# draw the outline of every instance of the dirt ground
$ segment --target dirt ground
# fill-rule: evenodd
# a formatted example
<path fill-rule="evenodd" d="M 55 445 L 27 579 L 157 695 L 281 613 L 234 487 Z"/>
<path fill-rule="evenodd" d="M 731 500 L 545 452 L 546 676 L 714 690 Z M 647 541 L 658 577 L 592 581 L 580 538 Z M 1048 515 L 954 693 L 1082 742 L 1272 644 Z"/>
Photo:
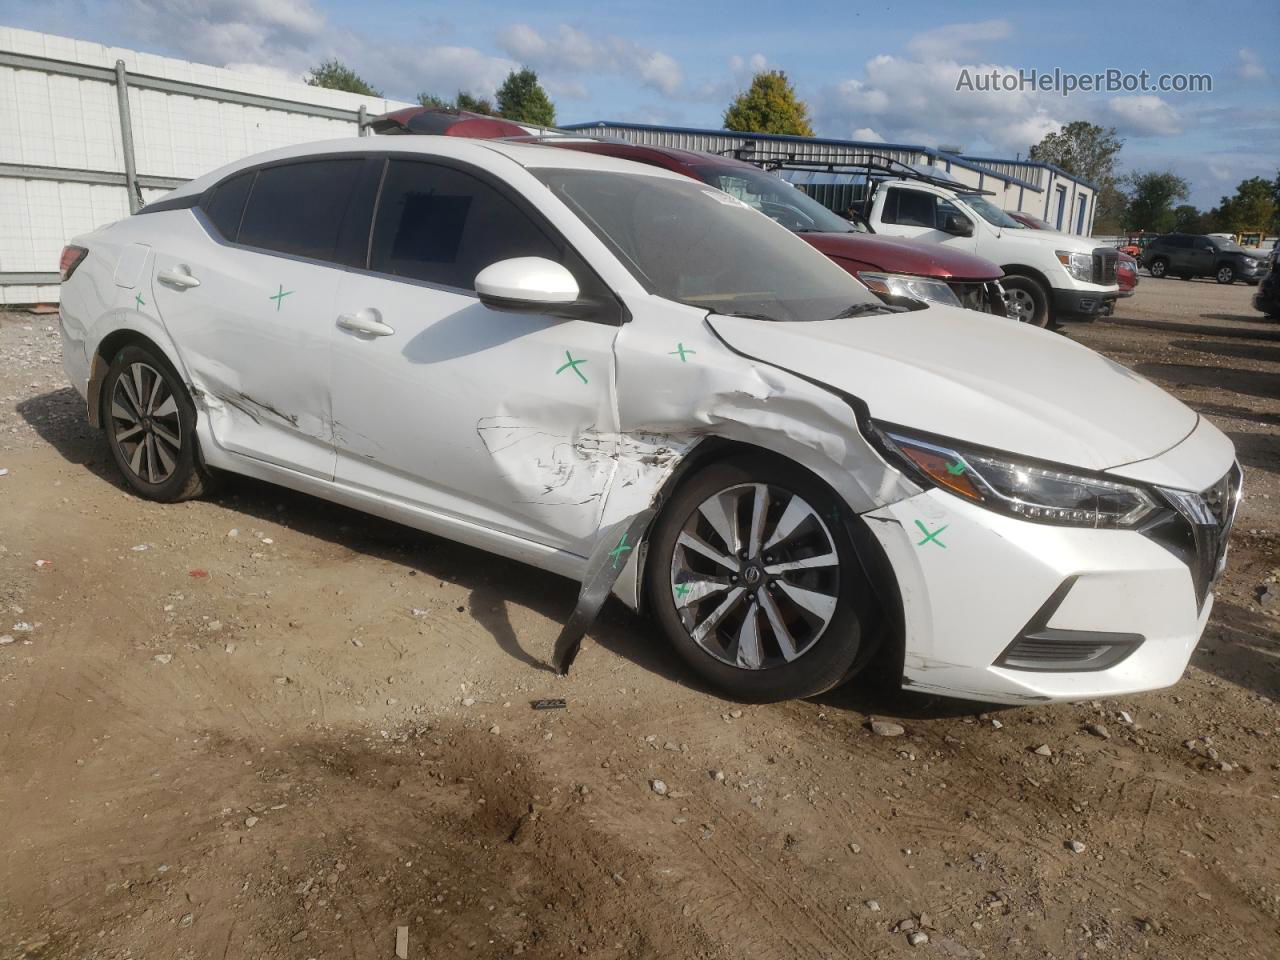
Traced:
<path fill-rule="evenodd" d="M 1077 705 L 1005 709 L 885 691 L 861 681 L 811 702 L 741 707 L 700 688 L 647 622 L 611 604 L 567 679 L 544 666 L 577 589 L 565 580 L 266 485 L 235 480 L 215 499 L 163 507 L 128 495 L 60 370 L 55 316 L 0 315 L 0 504 L 0 958 L 392 958 L 398 926 L 409 927 L 409 957 L 792 958 L 1276 958 L 1280 952 L 1280 605 L 1258 599 L 1280 573 L 1280 324 L 1258 324 L 1249 287 L 1145 278 L 1119 317 L 1156 325 L 1080 324 L 1066 331 L 1171 390 L 1231 434 L 1246 470 L 1246 494 L 1211 624 L 1185 678 L 1169 691 Z M 866 726 L 870 716 L 902 722 L 905 737 L 875 737 Z M 531 700 L 566 697 L 567 710 L 532 711 Z"/>

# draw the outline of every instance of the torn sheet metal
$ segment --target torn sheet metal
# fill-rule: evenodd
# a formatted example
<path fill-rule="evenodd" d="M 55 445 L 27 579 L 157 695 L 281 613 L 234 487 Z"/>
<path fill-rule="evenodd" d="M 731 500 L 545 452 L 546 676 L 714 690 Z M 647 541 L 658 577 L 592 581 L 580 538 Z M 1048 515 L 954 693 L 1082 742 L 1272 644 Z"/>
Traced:
<path fill-rule="evenodd" d="M 551 664 L 558 674 L 565 675 L 576 657 L 585 634 L 598 615 L 624 568 L 635 553 L 657 510 L 651 507 L 611 526 L 602 533 L 589 560 L 575 608 L 556 641 Z"/>

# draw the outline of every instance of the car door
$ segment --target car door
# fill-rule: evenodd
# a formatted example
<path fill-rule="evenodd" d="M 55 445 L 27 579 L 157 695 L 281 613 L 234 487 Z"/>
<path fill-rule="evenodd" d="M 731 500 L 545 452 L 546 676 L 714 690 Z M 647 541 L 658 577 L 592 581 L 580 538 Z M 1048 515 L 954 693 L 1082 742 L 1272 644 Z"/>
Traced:
<path fill-rule="evenodd" d="M 348 157 L 283 163 L 248 171 L 224 181 L 203 197 L 189 228 L 156 247 L 153 291 L 160 314 L 175 343 L 217 445 L 232 452 L 325 479 L 332 479 L 334 468 L 329 389 L 333 304 L 337 294 L 345 229 L 361 230 L 346 219 L 364 166 L 363 158 Z"/>
<path fill-rule="evenodd" d="M 475 274 L 490 264 L 513 257 L 542 256 L 565 264 L 579 281 L 580 289 L 605 303 L 613 296 L 533 208 L 491 174 L 454 162 L 393 157 L 387 161 L 370 242 L 369 269 L 344 276 L 330 323 L 337 333 L 332 381 L 337 480 L 368 493 L 583 555 L 597 527 L 615 443 L 613 344 L 621 309 L 616 300 L 594 320 L 494 311 L 481 303 L 474 290 Z"/>
<path fill-rule="evenodd" d="M 1219 255 L 1219 251 L 1213 240 L 1206 237 L 1193 237 L 1191 241 L 1193 252 L 1191 261 L 1193 274 L 1199 276 L 1212 276 L 1216 271 L 1216 266 Z"/>
<path fill-rule="evenodd" d="M 944 244 L 960 250 L 973 251 L 977 242 L 973 236 L 963 237 L 942 230 L 948 214 L 971 219 L 947 199 L 928 191 L 891 185 L 886 190 L 877 231 L 884 234 Z"/>

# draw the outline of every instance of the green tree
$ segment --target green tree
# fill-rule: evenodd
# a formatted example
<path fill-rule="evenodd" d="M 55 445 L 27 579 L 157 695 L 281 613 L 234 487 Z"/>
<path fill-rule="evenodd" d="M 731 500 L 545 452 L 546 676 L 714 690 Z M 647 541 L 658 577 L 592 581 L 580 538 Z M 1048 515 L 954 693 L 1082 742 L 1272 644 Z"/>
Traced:
<path fill-rule="evenodd" d="M 418 101 L 422 106 L 445 110 L 459 110 L 489 116 L 495 115 L 495 110 L 491 101 L 486 98 L 476 97 L 464 91 L 459 91 L 453 102 L 432 94 L 424 93 L 418 94 Z"/>
<path fill-rule="evenodd" d="M 497 91 L 495 98 L 498 116 L 514 121 L 543 126 L 553 126 L 555 122 L 555 108 L 549 97 L 538 81 L 537 74 L 527 66 L 518 71 L 512 70 Z"/>
<path fill-rule="evenodd" d="M 1074 121 L 1062 127 L 1060 131 L 1048 134 L 1029 150 L 1029 159 L 1036 162 L 1054 164 L 1069 174 L 1093 182 L 1097 187 L 1097 211 L 1095 217 L 1095 233 L 1116 233 L 1122 228 L 1126 201 L 1117 184 L 1116 160 L 1124 141 L 1117 136 L 1115 128 L 1106 128 L 1084 121 Z"/>
<path fill-rule="evenodd" d="M 1174 222 L 1174 204 L 1187 198 L 1189 194 L 1189 187 L 1186 180 L 1170 172 L 1149 171 L 1132 173 L 1124 180 L 1130 191 L 1126 219 L 1130 228 L 1143 230 L 1150 233 L 1166 233 L 1172 230 Z"/>
<path fill-rule="evenodd" d="M 806 136 L 814 136 L 807 105 L 799 99 L 793 86 L 781 70 L 760 72 L 755 74 L 749 87 L 737 95 L 724 114 L 723 125 L 725 129 L 744 132 Z"/>
<path fill-rule="evenodd" d="M 1235 233 L 1250 232 L 1265 233 L 1275 228 L 1277 213 L 1277 205 L 1274 193 L 1275 184 L 1261 177 L 1254 177 L 1241 181 L 1234 196 L 1222 198 L 1219 208 L 1220 225 L 1223 231 Z"/>
<path fill-rule="evenodd" d="M 336 59 L 329 59 L 312 68 L 305 81 L 308 85 L 377 97 L 381 97 L 382 93 L 368 83 L 356 73 Z"/>
<path fill-rule="evenodd" d="M 1217 211 L 1202 212 L 1193 205 L 1189 204 L 1181 204 L 1173 209 L 1173 230 L 1180 233 L 1201 234 L 1212 232 L 1215 226 Z"/>

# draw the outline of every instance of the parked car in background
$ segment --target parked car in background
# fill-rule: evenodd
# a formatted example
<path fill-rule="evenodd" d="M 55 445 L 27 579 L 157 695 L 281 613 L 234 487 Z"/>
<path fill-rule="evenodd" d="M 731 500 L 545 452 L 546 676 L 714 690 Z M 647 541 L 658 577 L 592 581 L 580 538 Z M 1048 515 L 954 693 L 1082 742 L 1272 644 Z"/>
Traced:
<path fill-rule="evenodd" d="M 1280 271 L 1276 267 L 1276 253 L 1272 253 L 1271 266 L 1262 278 L 1253 298 L 1253 306 L 1268 318 L 1273 319 L 1280 318 Z"/>
<path fill-rule="evenodd" d="M 1125 253 L 1120 253 L 1116 266 L 1116 273 L 1118 289 L 1118 297 L 1124 298 L 1133 296 L 1139 281 L 1138 274 L 1139 261 L 1134 257 Z"/>
<path fill-rule="evenodd" d="M 1207 420 L 1152 384 L 1077 343 L 999 318 L 913 300 L 911 310 L 888 306 L 814 248 L 730 194 L 674 173 L 583 151 L 452 137 L 362 137 L 293 146 L 246 158 L 189 182 L 132 216 L 74 238 L 64 254 L 60 320 L 65 368 L 128 486 L 140 496 L 167 502 L 197 496 L 215 468 L 272 481 L 583 581 L 579 605 L 609 592 L 650 613 L 690 668 L 734 697 L 760 701 L 814 695 L 852 677 L 883 644 L 902 685 L 927 693 L 1020 704 L 1110 698 L 1177 682 L 1208 620 L 1241 487 L 1231 441 Z"/>
<path fill-rule="evenodd" d="M 1197 277 L 1213 277 L 1221 284 L 1228 284 L 1241 280 L 1257 284 L 1265 268 L 1265 262 L 1261 257 L 1239 246 L 1232 239 L 1211 235 L 1167 234 L 1153 239 L 1142 252 L 1142 263 L 1153 277 L 1177 276 L 1186 279 Z"/>
<path fill-rule="evenodd" d="M 1032 229 L 1058 232 L 1055 227 L 1047 221 L 1019 211 L 1004 211 L 1011 217 L 1026 227 Z"/>

